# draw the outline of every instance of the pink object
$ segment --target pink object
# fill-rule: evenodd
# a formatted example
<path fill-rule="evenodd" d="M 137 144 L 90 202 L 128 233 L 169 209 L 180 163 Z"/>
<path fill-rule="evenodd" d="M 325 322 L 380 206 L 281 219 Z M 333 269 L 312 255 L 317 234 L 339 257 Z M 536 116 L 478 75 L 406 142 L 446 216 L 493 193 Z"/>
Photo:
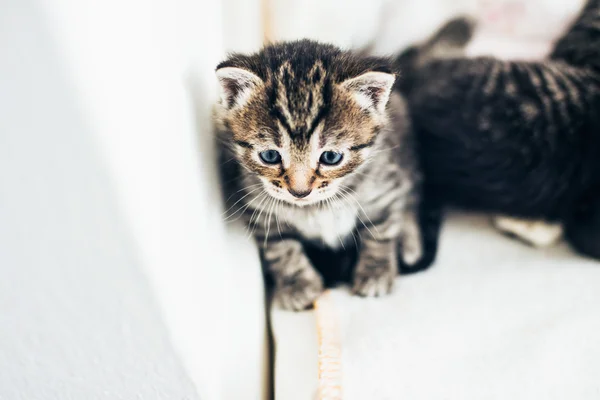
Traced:
<path fill-rule="evenodd" d="M 478 29 L 466 52 L 470 56 L 491 55 L 506 59 L 539 59 L 548 54 L 554 41 L 566 30 L 583 6 L 584 0 L 498 0 L 494 1 L 480 0 L 477 4 L 475 17 L 479 22 Z"/>

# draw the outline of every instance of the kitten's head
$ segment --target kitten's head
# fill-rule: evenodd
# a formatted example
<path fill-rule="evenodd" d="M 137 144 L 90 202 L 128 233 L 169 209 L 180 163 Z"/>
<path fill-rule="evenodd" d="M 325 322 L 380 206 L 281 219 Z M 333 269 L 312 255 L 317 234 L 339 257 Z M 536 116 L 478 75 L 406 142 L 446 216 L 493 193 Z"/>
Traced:
<path fill-rule="evenodd" d="M 314 204 L 336 195 L 343 182 L 368 160 L 379 132 L 387 122 L 386 106 L 395 78 L 389 60 L 381 58 L 359 57 L 330 45 L 305 40 L 266 46 L 260 53 L 249 55 L 235 54 L 218 66 L 216 72 L 221 88 L 221 99 L 217 107 L 217 122 L 226 128 L 225 142 L 230 145 L 244 173 L 247 184 L 260 182 L 271 196 L 299 206 Z"/>

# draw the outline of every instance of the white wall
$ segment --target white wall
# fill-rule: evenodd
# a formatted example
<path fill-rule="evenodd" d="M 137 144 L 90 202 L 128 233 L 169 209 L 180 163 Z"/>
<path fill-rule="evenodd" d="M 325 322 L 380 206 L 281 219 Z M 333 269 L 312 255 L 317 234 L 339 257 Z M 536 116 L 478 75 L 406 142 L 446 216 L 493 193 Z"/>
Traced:
<path fill-rule="evenodd" d="M 361 48 L 373 44 L 373 51 L 378 54 L 393 54 L 408 45 L 423 39 L 450 17 L 472 10 L 477 0 L 368 0 L 307 0 L 302 2 L 291 0 L 270 0 L 273 7 L 272 19 L 274 36 L 279 40 L 292 40 L 306 37 L 336 44 L 344 48 Z"/>
<path fill-rule="evenodd" d="M 0 45 L 3 57 L 0 63 L 0 223 L 0 381 L 0 399 L 55 400 L 75 399 L 98 400 L 110 398 L 155 400 L 172 399 L 198 400 L 193 384 L 176 356 L 144 275 L 140 270 L 140 261 L 131 242 L 131 227 L 121 218 L 122 210 L 116 200 L 114 188 L 94 137 L 95 126 L 81 113 L 80 101 L 65 67 L 66 61 L 59 53 L 50 28 L 37 0 L 4 0 L 0 5 Z"/>
<path fill-rule="evenodd" d="M 154 288 L 175 345 L 203 399 L 264 398 L 266 360 L 264 356 L 266 339 L 261 275 L 254 247 L 246 240 L 226 232 L 222 223 L 219 198 L 215 184 L 210 117 L 210 107 L 215 94 L 214 66 L 224 56 L 221 2 L 149 0 L 41 0 L 63 54 L 80 97 L 82 109 L 97 134 L 97 142 L 108 162 L 124 214 L 135 238 L 138 254 Z"/>
<path fill-rule="evenodd" d="M 468 14 L 475 17 L 481 26 L 469 51 L 471 55 L 492 54 L 503 57 L 516 58 L 541 57 L 549 48 L 553 40 L 562 33 L 567 25 L 582 7 L 585 0 L 397 0 L 306 0 L 301 2 L 292 0 L 269 0 L 273 7 L 272 20 L 274 37 L 279 40 L 288 40 L 306 37 L 333 43 L 345 48 L 361 48 L 373 43 L 373 51 L 377 54 L 386 55 L 395 54 L 405 47 L 426 38 L 446 21 L 455 16 Z M 244 0 L 230 0 L 241 4 Z"/>
<path fill-rule="evenodd" d="M 263 4 L 266 0 L 221 0 L 223 16 L 222 18 L 223 24 L 222 30 L 223 34 L 223 47 L 228 52 L 253 52 L 258 50 L 262 44 L 264 37 Z"/>

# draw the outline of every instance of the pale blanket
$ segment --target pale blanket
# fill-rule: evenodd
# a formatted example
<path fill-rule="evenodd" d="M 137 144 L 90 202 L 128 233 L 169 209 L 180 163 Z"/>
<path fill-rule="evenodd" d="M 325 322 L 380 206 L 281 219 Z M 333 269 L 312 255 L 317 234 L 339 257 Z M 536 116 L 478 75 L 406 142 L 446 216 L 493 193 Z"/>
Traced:
<path fill-rule="evenodd" d="M 399 278 L 395 294 L 381 299 L 364 299 L 351 296 L 344 288 L 334 289 L 325 300 L 329 323 L 317 326 L 314 312 L 294 313 L 272 309 L 273 331 L 276 345 L 275 378 L 276 400 L 316 399 L 319 382 L 318 367 L 332 362 L 319 360 L 317 332 L 321 328 L 321 341 L 337 344 L 341 350 L 339 372 L 329 376 L 340 382 L 343 400 L 407 399 L 414 400 L 524 399 L 565 400 L 600 399 L 600 263 L 575 256 L 564 244 L 548 250 L 533 249 L 506 237 L 489 227 L 487 217 L 463 216 L 450 217 L 445 226 L 436 265 L 427 272 Z"/>
<path fill-rule="evenodd" d="M 333 399 L 486 400 L 554 400 L 600 400 L 600 263 L 575 256 L 564 244 L 548 250 L 537 250 L 502 236 L 490 227 L 486 217 L 452 216 L 445 225 L 437 264 L 425 273 L 399 278 L 396 293 L 383 299 L 364 299 L 353 297 L 343 288 L 331 291 L 318 302 L 319 323 L 314 312 L 290 313 L 274 309 L 271 314 L 276 347 L 275 364 L 275 394 L 277 400 Z M 481 23 L 467 50 L 468 56 L 491 55 L 508 59 L 539 59 L 547 54 L 554 39 L 560 35 L 581 9 L 584 0 L 485 0 L 456 2 L 449 10 L 449 3 L 433 0 L 428 4 L 398 1 L 388 14 L 375 49 L 382 53 L 397 51 L 403 39 L 410 43 L 417 36 L 430 35 L 426 28 L 419 34 L 419 26 L 432 27 L 456 13 L 472 14 Z"/>

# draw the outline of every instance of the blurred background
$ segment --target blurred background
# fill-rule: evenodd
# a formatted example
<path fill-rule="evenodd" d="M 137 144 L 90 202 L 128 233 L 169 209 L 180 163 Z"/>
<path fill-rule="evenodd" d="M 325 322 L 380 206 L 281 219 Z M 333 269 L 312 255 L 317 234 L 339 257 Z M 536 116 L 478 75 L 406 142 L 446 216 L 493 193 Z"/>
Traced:
<path fill-rule="evenodd" d="M 263 42 L 308 37 L 350 48 L 370 48 L 376 54 L 394 54 L 408 44 L 424 39 L 447 18 L 466 13 L 485 21 L 469 50 L 471 54 L 493 53 L 504 56 L 539 57 L 582 5 L 583 0 L 302 0 L 0 0 L 0 399 L 266 399 L 270 392 L 270 364 L 264 294 L 257 252 L 242 230 L 227 228 L 222 221 L 212 144 L 211 106 L 217 94 L 213 68 L 230 51 L 250 52 L 259 49 Z"/>

